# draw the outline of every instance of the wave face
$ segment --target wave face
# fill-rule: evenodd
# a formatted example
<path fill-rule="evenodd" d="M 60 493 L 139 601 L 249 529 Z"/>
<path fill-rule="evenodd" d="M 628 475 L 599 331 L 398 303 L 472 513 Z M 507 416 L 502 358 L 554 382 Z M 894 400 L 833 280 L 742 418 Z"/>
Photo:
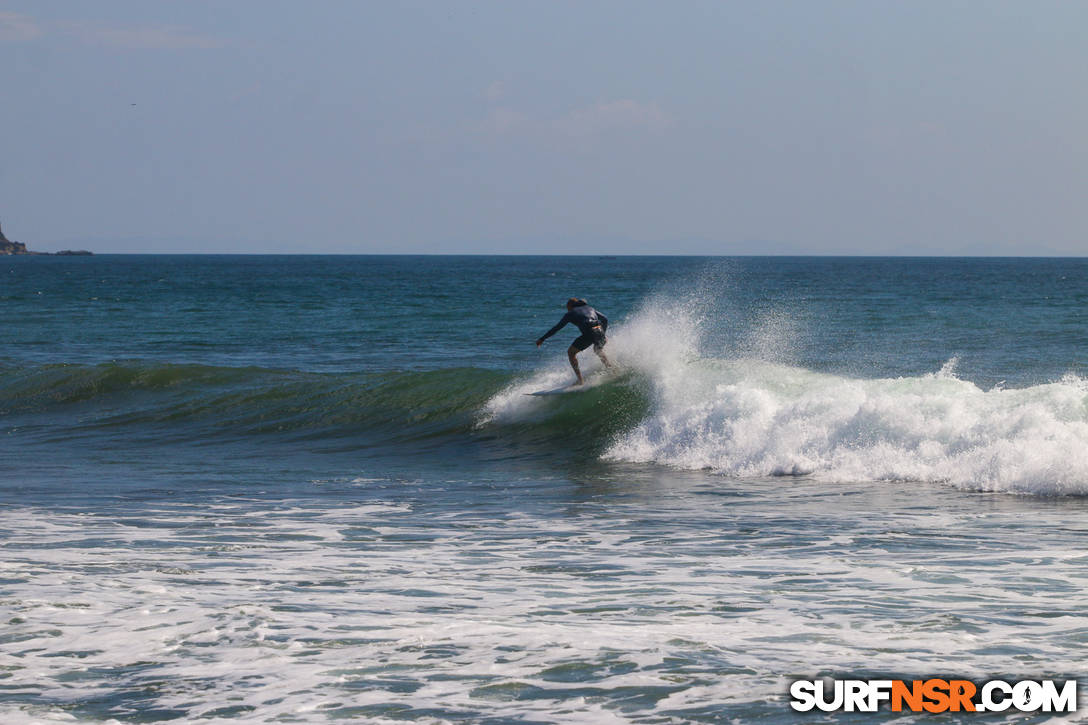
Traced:
<path fill-rule="evenodd" d="M 49 365 L 32 368 L 0 368 L 0 418 L 12 441 L 49 446 L 84 439 L 116 439 L 159 446 L 181 443 L 234 442 L 262 449 L 271 442 L 304 441 L 311 447 L 410 457 L 426 449 L 439 449 L 447 467 L 456 465 L 449 452 L 471 459 L 467 445 L 484 445 L 504 459 L 598 459 L 613 438 L 639 424 L 648 411 L 641 381 L 633 375 L 624 375 L 576 396 L 528 399 L 519 392 L 529 383 L 509 372 L 473 368 L 348 374 L 130 361 L 97 365 Z M 489 427 L 486 410 L 504 396 L 536 403 Z"/>
<path fill-rule="evenodd" d="M 343 435 L 361 431 L 383 431 L 391 436 L 407 438 L 438 434 L 453 434 L 471 429 L 476 410 L 511 377 L 502 372 L 465 368 L 430 371 L 345 374 L 132 361 L 97 365 L 50 365 L 27 369 L 0 368 L 0 415 L 13 419 L 48 419 L 53 426 L 80 431 L 107 430 L 130 427 L 169 429 L 173 437 L 202 437 L 210 430 L 239 436 L 289 433 Z"/>
<path fill-rule="evenodd" d="M 1009 390 L 999 385 L 987 390 L 955 376 L 956 358 L 931 374 L 883 379 L 861 379 L 819 372 L 749 356 L 730 358 L 698 354 L 706 315 L 694 306 L 653 301 L 613 336 L 612 354 L 625 365 L 624 383 L 639 390 L 646 413 L 633 425 L 615 433 L 600 454 L 606 460 L 708 470 L 731 477 L 804 476 L 839 481 L 919 481 L 949 483 L 966 489 L 1056 495 L 1088 495 L 1088 381 L 1071 374 L 1050 383 Z M 545 405 L 520 393 L 552 386 L 571 374 L 557 365 L 506 388 L 487 403 L 484 420 L 493 425 L 533 421 Z M 773 319 L 749 336 L 754 349 L 774 350 L 784 334 L 781 323 Z M 601 417 L 608 411 L 583 411 Z"/>

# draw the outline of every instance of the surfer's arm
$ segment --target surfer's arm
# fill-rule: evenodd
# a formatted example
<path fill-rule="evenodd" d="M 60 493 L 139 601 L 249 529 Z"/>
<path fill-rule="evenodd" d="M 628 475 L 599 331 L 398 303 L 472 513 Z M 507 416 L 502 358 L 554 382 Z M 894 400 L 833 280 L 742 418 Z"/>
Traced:
<path fill-rule="evenodd" d="M 607 317 L 598 311 L 597 316 L 601 323 L 602 327 L 602 332 L 606 332 L 609 324 Z"/>
<path fill-rule="evenodd" d="M 538 346 L 544 341 L 555 334 L 570 321 L 570 314 L 566 313 L 563 317 L 557 324 L 537 340 L 537 344 Z"/>

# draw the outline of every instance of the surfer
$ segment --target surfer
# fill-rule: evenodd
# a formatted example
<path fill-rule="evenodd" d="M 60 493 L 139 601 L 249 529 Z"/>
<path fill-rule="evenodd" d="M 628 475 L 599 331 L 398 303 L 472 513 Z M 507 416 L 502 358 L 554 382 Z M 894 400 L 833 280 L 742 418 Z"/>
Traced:
<path fill-rule="evenodd" d="M 608 320 L 604 315 L 590 306 L 586 300 L 572 297 L 566 303 L 567 312 L 557 324 L 536 341 L 536 346 L 540 347 L 545 340 L 555 334 L 568 323 L 574 324 L 582 334 L 573 341 L 567 351 L 570 364 L 577 378 L 577 386 L 584 383 L 577 359 L 577 354 L 592 345 L 595 352 L 607 368 L 612 366 L 602 349 L 607 342 L 606 335 Z"/>

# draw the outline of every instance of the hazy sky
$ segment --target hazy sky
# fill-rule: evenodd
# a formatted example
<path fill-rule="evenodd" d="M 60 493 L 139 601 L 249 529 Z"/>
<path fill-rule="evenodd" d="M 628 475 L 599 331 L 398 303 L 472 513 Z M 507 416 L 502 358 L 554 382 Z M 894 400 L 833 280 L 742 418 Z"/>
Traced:
<path fill-rule="evenodd" d="M 355 252 L 998 254 L 1088 254 L 1088 2 L 823 1 L 679 2 L 272 2 L 268 0 L 67 2 L 0 0 L 0 221 L 7 236 L 44 251 L 83 245 L 98 251 Z"/>

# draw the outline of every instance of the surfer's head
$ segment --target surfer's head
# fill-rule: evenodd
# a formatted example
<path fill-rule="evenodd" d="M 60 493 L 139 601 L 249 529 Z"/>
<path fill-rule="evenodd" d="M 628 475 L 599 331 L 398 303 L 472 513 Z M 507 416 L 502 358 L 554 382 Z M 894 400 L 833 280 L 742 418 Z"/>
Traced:
<path fill-rule="evenodd" d="M 578 298 L 572 297 L 567 300 L 566 306 L 569 311 L 576 307 L 588 304 L 586 300 Z"/>

